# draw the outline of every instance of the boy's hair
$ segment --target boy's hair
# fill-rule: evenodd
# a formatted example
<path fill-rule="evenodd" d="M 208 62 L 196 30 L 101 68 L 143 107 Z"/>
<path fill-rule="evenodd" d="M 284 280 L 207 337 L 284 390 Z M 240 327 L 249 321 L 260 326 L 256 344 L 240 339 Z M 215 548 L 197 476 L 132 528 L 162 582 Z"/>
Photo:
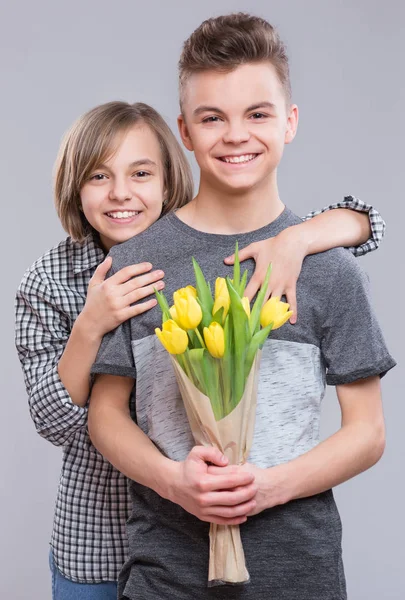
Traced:
<path fill-rule="evenodd" d="M 162 213 L 181 207 L 191 200 L 193 192 L 193 179 L 189 164 L 175 136 L 159 113 L 147 104 L 141 103 L 130 104 L 125 102 L 115 101 L 95 107 L 77 120 L 65 135 L 61 145 L 55 166 L 54 191 L 55 203 L 58 215 L 64 228 L 73 239 L 80 242 L 84 240 L 86 236 L 94 231 L 86 219 L 81 209 L 80 191 L 91 173 L 112 156 L 117 149 L 123 134 L 135 125 L 147 125 L 157 137 L 161 149 L 164 172 L 164 184 L 168 194 Z"/>
<path fill-rule="evenodd" d="M 195 73 L 211 70 L 227 72 L 231 71 L 243 64 L 267 61 L 273 64 L 284 90 L 287 102 L 291 102 L 291 86 L 290 82 L 288 58 L 285 46 L 274 27 L 264 19 L 244 13 L 234 13 L 205 20 L 184 43 L 179 63 L 179 78 L 180 106 L 183 107 L 185 85 L 189 76 Z"/>

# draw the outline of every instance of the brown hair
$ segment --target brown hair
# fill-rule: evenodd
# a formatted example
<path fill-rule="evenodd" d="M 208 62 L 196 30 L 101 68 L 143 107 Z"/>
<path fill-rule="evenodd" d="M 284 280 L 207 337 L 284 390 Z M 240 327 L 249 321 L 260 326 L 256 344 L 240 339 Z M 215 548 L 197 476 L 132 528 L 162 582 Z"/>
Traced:
<path fill-rule="evenodd" d="M 120 141 L 120 135 L 135 125 L 145 124 L 155 133 L 160 145 L 164 170 L 164 185 L 169 195 L 163 207 L 162 214 L 182 206 L 191 200 L 193 192 L 193 179 L 189 164 L 175 136 L 159 113 L 147 104 L 141 103 L 130 104 L 125 102 L 115 101 L 95 107 L 77 120 L 65 135 L 61 145 L 55 166 L 54 195 L 57 212 L 64 228 L 75 241 L 82 241 L 90 233 L 94 231 L 81 210 L 80 191 L 86 180 L 95 169 L 113 155 Z"/>
<path fill-rule="evenodd" d="M 234 13 L 205 20 L 191 35 L 184 43 L 179 63 L 180 106 L 184 101 L 184 90 L 187 79 L 194 73 L 210 70 L 229 72 L 243 64 L 255 62 L 269 61 L 274 66 L 285 93 L 287 102 L 291 101 L 291 89 L 288 59 L 286 48 L 275 28 L 264 19 L 244 13 Z"/>

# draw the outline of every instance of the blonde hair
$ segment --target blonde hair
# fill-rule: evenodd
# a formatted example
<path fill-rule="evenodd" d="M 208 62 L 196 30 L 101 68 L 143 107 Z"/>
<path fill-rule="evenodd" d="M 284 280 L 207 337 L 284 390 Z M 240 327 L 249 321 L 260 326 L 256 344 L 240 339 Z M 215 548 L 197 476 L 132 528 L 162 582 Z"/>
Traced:
<path fill-rule="evenodd" d="M 180 106 L 183 107 L 185 85 L 188 79 L 192 74 L 209 70 L 228 72 L 243 64 L 267 61 L 274 65 L 278 77 L 283 87 L 287 102 L 291 102 L 291 89 L 288 58 L 286 48 L 275 28 L 263 18 L 239 12 L 217 17 L 206 20 L 198 27 L 184 43 L 179 62 L 179 80 Z"/>
<path fill-rule="evenodd" d="M 115 101 L 95 107 L 77 120 L 63 138 L 55 165 L 54 188 L 54 196 L 56 209 L 63 227 L 74 240 L 82 242 L 89 233 L 95 232 L 86 219 L 81 209 L 80 192 L 86 180 L 97 167 L 111 157 L 119 145 L 120 135 L 135 125 L 147 125 L 157 137 L 161 150 L 164 173 L 164 185 L 168 195 L 163 207 L 162 215 L 191 201 L 193 190 L 193 179 L 189 164 L 177 140 L 167 124 L 157 111 L 147 104 L 141 103 L 130 104 L 125 102 Z"/>

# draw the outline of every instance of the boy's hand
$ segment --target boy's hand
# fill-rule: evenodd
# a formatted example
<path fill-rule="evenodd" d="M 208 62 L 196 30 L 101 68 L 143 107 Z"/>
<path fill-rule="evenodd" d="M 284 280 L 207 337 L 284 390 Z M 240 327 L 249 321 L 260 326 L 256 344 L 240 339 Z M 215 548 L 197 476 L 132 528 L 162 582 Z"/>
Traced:
<path fill-rule="evenodd" d="M 254 475 L 241 467 L 233 466 L 228 467 L 222 472 L 228 461 L 219 450 L 210 447 L 196 446 L 191 451 L 185 461 L 174 464 L 174 479 L 171 480 L 169 499 L 178 504 L 187 511 L 203 521 L 219 524 L 234 525 L 245 522 L 248 514 L 255 510 L 256 506 L 255 496 L 257 492 L 257 487 L 254 482 Z M 215 464 L 217 469 L 215 475 L 209 473 L 210 468 L 207 463 Z"/>
<path fill-rule="evenodd" d="M 265 469 L 258 467 L 250 463 L 245 463 L 240 469 L 246 473 L 253 475 L 257 490 L 255 497 L 256 505 L 249 513 L 248 516 L 252 516 L 261 512 L 266 509 L 282 504 L 286 503 L 288 500 L 284 482 L 282 465 Z M 208 470 L 209 473 L 216 476 L 222 475 L 233 467 L 219 468 L 215 466 L 210 466 Z"/>
<path fill-rule="evenodd" d="M 245 294 L 250 300 L 256 295 L 264 280 L 269 264 L 272 263 L 272 270 L 269 287 L 265 297 L 265 301 L 271 296 L 286 296 L 287 301 L 294 313 L 290 319 L 290 323 L 296 323 L 297 317 L 296 284 L 301 271 L 303 261 L 307 253 L 308 247 L 306 239 L 301 235 L 301 231 L 293 226 L 284 230 L 276 236 L 262 241 L 253 243 L 239 251 L 239 258 L 241 262 L 251 258 L 255 259 L 256 267 L 254 273 L 247 286 Z M 234 264 L 234 255 L 225 259 L 226 264 Z"/>

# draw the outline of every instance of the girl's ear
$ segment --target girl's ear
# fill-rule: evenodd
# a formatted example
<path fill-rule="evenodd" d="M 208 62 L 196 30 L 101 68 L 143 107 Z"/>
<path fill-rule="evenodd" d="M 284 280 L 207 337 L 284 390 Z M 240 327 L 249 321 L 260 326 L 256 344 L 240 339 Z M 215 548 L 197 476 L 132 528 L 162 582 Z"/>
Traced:
<path fill-rule="evenodd" d="M 299 115 L 297 105 L 291 105 L 289 114 L 287 120 L 287 126 L 285 136 L 285 144 L 291 143 L 295 137 L 297 131 Z"/>
<path fill-rule="evenodd" d="M 190 137 L 187 125 L 184 117 L 181 113 L 177 120 L 179 132 L 183 143 L 187 150 L 192 151 L 193 151 L 193 146 L 192 141 Z"/>

